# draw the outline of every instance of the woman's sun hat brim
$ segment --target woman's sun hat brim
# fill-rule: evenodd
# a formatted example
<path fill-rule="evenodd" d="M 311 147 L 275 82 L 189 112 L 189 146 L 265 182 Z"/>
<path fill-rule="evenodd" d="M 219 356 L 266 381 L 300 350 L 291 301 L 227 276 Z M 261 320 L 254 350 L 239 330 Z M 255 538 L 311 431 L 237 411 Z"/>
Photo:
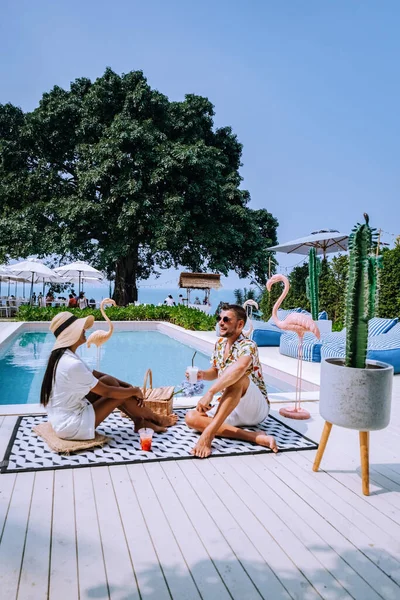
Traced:
<path fill-rule="evenodd" d="M 50 324 L 50 329 L 56 336 L 56 341 L 52 349 L 53 350 L 63 348 L 67 348 L 75 344 L 81 336 L 83 330 L 86 330 L 92 327 L 94 323 L 94 318 L 92 314 L 82 318 L 78 318 L 67 311 L 56 314 Z"/>

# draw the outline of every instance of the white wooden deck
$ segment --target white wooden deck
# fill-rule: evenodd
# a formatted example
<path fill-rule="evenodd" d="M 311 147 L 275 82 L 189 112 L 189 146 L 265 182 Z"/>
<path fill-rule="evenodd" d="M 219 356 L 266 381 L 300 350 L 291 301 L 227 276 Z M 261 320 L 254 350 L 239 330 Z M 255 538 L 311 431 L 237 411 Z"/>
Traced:
<path fill-rule="evenodd" d="M 0 476 L 0 600 L 147 599 L 151 600 L 218 599 L 252 600 L 262 598 L 273 600 L 295 598 L 300 600 L 353 598 L 359 600 L 400 599 L 400 376 L 395 376 L 392 421 L 386 430 L 371 434 L 371 496 L 365 497 L 361 493 L 358 433 L 334 427 L 322 463 L 323 472 L 313 473 L 311 469 L 315 451 L 268 455 L 164 462 L 142 465 L 87 468 L 41 473 L 4 474 Z M 289 424 L 317 441 L 323 426 L 316 403 L 307 403 L 314 417 L 309 421 Z M 0 458 L 6 448 L 16 417 L 0 417 Z"/>

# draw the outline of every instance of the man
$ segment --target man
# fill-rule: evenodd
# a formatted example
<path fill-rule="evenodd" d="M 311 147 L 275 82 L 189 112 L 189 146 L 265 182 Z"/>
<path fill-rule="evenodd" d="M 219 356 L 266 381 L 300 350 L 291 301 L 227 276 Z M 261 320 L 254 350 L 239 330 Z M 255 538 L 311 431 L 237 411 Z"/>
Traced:
<path fill-rule="evenodd" d="M 269 415 L 269 404 L 256 344 L 241 334 L 246 321 L 246 312 L 240 305 L 222 305 L 218 321 L 221 336 L 216 343 L 211 360 L 212 367 L 205 371 L 198 371 L 198 380 L 216 381 L 199 401 L 196 410 L 188 412 L 185 419 L 188 426 L 202 432 L 199 440 L 192 452 L 196 456 L 203 458 L 210 456 L 212 440 L 216 436 L 233 438 L 252 442 L 270 448 L 274 453 L 278 451 L 274 437 L 266 435 L 263 431 L 251 432 L 239 428 L 245 426 L 252 426 L 260 423 Z M 210 409 L 210 405 L 214 394 L 224 391 L 218 405 Z"/>
<path fill-rule="evenodd" d="M 164 303 L 168 306 L 175 306 L 175 302 L 172 296 L 173 295 L 169 295 L 165 298 Z"/>

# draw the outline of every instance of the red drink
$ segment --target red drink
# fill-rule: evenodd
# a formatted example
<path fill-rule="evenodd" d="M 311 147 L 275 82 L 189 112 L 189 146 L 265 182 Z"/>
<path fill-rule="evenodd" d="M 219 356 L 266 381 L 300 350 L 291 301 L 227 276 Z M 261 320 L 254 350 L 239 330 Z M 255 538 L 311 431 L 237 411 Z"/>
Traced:
<path fill-rule="evenodd" d="M 151 437 L 145 437 L 147 438 L 142 438 L 140 439 L 141 449 L 144 451 L 151 451 L 152 439 Z"/>

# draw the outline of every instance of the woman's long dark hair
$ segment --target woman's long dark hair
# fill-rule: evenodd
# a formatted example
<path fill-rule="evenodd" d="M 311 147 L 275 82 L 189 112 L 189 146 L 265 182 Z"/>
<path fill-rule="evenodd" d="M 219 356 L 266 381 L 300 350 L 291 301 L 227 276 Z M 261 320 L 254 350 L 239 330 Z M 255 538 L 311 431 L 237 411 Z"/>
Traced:
<path fill-rule="evenodd" d="M 57 366 L 60 359 L 65 352 L 69 348 L 58 348 L 60 349 L 53 350 L 50 355 L 47 366 L 44 376 L 41 388 L 40 402 L 44 407 L 48 404 L 54 381 Z"/>

